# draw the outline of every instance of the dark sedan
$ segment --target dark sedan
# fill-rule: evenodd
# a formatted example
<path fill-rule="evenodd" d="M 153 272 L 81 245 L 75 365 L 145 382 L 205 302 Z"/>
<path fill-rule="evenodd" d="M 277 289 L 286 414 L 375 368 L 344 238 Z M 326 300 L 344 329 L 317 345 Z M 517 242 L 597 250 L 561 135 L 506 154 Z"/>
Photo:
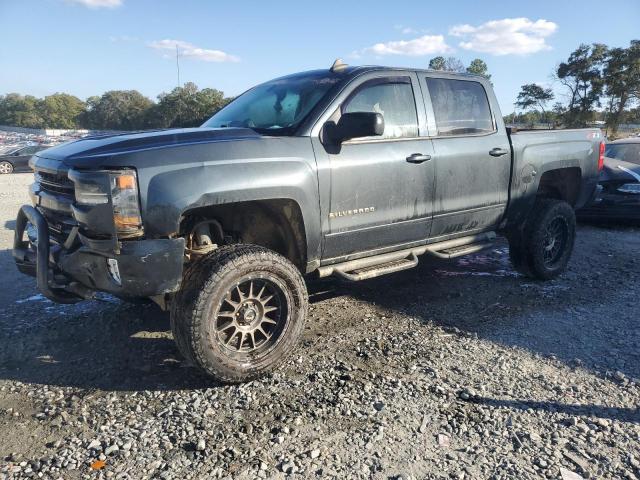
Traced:
<path fill-rule="evenodd" d="M 29 160 L 35 153 L 50 147 L 51 146 L 39 145 L 27 145 L 25 146 L 21 146 L 4 154 L 0 155 L 0 174 L 9 174 L 15 172 L 22 172 L 30 171 L 28 164 Z"/>
<path fill-rule="evenodd" d="M 599 193 L 593 202 L 579 212 L 579 216 L 586 219 L 640 220 L 640 138 L 629 138 L 615 141 L 607 144 L 605 152 L 604 167 L 599 180 Z"/>

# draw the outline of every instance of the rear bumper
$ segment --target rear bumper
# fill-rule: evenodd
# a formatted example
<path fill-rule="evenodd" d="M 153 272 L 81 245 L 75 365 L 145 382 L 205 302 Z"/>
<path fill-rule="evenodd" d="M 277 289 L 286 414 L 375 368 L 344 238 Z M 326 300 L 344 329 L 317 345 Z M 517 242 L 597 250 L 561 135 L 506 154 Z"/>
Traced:
<path fill-rule="evenodd" d="M 13 254 L 17 267 L 21 272 L 36 277 L 39 290 L 48 298 L 59 303 L 74 303 L 90 296 L 97 290 L 124 297 L 149 297 L 176 291 L 181 282 L 184 256 L 184 239 L 156 239 L 120 242 L 118 252 L 97 251 L 73 238 L 63 246 L 51 241 L 46 218 L 33 206 L 23 206 L 17 215 Z M 35 245 L 23 238 L 28 222 L 37 229 L 37 241 Z"/>

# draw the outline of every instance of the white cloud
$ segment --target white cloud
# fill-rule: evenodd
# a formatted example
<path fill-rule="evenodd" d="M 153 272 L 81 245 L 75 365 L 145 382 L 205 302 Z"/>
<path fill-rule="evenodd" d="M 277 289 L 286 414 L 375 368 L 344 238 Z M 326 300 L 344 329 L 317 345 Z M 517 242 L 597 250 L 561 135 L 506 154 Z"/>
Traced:
<path fill-rule="evenodd" d="M 422 56 L 426 55 L 444 53 L 452 51 L 451 47 L 446 44 L 442 35 L 425 35 L 416 39 L 408 40 L 391 41 L 384 43 L 378 43 L 357 53 L 356 51 L 356 55 L 367 53 L 381 56 L 388 55 Z"/>
<path fill-rule="evenodd" d="M 148 46 L 163 53 L 165 57 L 174 58 L 177 49 L 181 57 L 189 58 L 209 62 L 238 62 L 239 58 L 235 56 L 219 50 L 200 48 L 186 41 L 167 39 L 150 42 Z"/>
<path fill-rule="evenodd" d="M 464 39 L 458 44 L 462 49 L 498 55 L 506 55 L 513 54 L 524 55 L 552 49 L 546 42 L 546 38 L 553 34 L 558 28 L 556 23 L 542 19 L 535 21 L 525 18 L 507 18 L 487 22 L 478 26 L 473 26 L 468 24 L 458 25 L 451 28 L 448 34 Z"/>
<path fill-rule="evenodd" d="M 139 38 L 134 36 L 125 35 L 122 35 L 118 36 L 109 36 L 109 40 L 114 43 L 121 42 L 135 42 L 139 41 Z"/>
<path fill-rule="evenodd" d="M 401 24 L 396 24 L 398 25 L 394 25 L 394 29 L 400 31 L 401 33 L 406 35 L 411 34 L 417 34 L 418 32 L 419 31 L 409 26 L 405 26 Z"/>
<path fill-rule="evenodd" d="M 77 4 L 85 6 L 89 8 L 95 9 L 100 8 L 114 8 L 123 4 L 123 0 L 65 0 L 69 3 Z"/>

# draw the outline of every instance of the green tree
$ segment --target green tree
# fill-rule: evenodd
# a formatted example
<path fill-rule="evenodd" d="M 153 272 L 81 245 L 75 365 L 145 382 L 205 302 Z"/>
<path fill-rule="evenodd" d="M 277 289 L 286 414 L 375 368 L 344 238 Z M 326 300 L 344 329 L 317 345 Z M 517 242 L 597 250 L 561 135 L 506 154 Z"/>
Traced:
<path fill-rule="evenodd" d="M 619 125 L 623 122 L 628 108 L 640 99 L 640 40 L 632 40 L 628 48 L 614 48 L 609 50 L 604 68 L 604 92 L 608 99 L 608 105 L 606 119 L 610 137 L 616 137 Z"/>
<path fill-rule="evenodd" d="M 467 73 L 475 74 L 480 75 L 490 80 L 491 76 L 488 72 L 488 68 L 486 63 L 481 59 L 474 59 L 466 69 Z"/>
<path fill-rule="evenodd" d="M 455 57 L 451 57 L 445 58 L 441 56 L 438 56 L 431 59 L 429 63 L 429 69 L 441 71 L 446 71 L 450 72 L 461 73 L 465 71 L 465 68 L 463 64 L 459 59 Z"/>
<path fill-rule="evenodd" d="M 564 117 L 566 116 L 566 108 L 561 102 L 557 102 L 553 104 L 551 112 L 553 124 L 554 128 L 558 128 L 562 125 Z"/>
<path fill-rule="evenodd" d="M 146 128 L 147 124 L 148 112 L 153 106 L 153 102 L 136 90 L 117 90 L 105 92 L 101 97 L 89 97 L 87 100 L 86 124 L 91 128 L 95 129 L 114 130 L 138 130 Z"/>
<path fill-rule="evenodd" d="M 223 93 L 217 89 L 207 88 L 200 91 L 194 83 L 188 82 L 182 87 L 176 87 L 169 93 L 159 94 L 157 108 L 153 109 L 154 124 L 164 127 L 191 127 L 198 126 L 227 103 Z"/>
<path fill-rule="evenodd" d="M 85 109 L 85 103 L 75 96 L 64 93 L 55 93 L 44 98 L 40 104 L 40 110 L 44 123 L 44 127 L 68 129 L 79 128 Z"/>
<path fill-rule="evenodd" d="M 522 85 L 515 104 L 515 106 L 523 110 L 529 110 L 535 107 L 539 107 L 541 111 L 543 120 L 547 116 L 545 108 L 546 104 L 554 98 L 551 88 L 544 88 L 534 83 Z"/>
<path fill-rule="evenodd" d="M 429 63 L 429 69 L 434 70 L 442 71 L 445 70 L 446 61 L 444 57 L 440 56 L 439 56 L 432 58 Z"/>
<path fill-rule="evenodd" d="M 33 96 L 28 95 L 24 96 L 17 93 L 10 93 L 0 97 L 0 124 L 31 128 L 42 128 L 44 125 L 44 121 L 41 115 L 40 100 Z"/>
<path fill-rule="evenodd" d="M 603 91 L 604 81 L 602 69 L 608 53 L 608 46 L 601 44 L 595 44 L 591 45 L 581 44 L 569 57 L 566 62 L 561 62 L 556 71 L 557 78 L 569 91 L 569 100 L 565 117 L 565 123 L 569 126 L 583 126 L 593 119 L 594 107 L 599 106 Z"/>

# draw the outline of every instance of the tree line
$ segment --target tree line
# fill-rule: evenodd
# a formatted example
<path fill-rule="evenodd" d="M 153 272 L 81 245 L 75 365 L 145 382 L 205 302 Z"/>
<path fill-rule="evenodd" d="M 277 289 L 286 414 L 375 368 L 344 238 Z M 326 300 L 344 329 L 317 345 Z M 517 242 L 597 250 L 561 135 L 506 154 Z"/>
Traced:
<path fill-rule="evenodd" d="M 155 102 L 135 90 L 114 90 L 106 92 L 100 96 L 91 96 L 85 101 L 75 96 L 65 93 L 56 93 L 42 98 L 14 93 L 0 95 L 0 125 L 7 125 L 30 128 L 48 128 L 110 130 L 121 130 L 126 131 L 159 128 L 187 127 L 198 126 L 232 100 L 217 89 L 211 88 L 200 89 L 193 83 L 189 82 L 166 93 L 161 93 Z M 436 69 L 475 73 L 489 77 L 486 63 L 479 59 L 474 60 L 467 68 L 456 58 L 437 57 L 431 60 L 430 67 Z"/>
<path fill-rule="evenodd" d="M 582 127 L 595 120 L 605 120 L 610 137 L 615 137 L 620 123 L 640 123 L 640 40 L 632 40 L 627 48 L 610 48 L 603 44 L 581 45 L 553 70 L 553 79 L 563 87 L 566 93 L 564 101 L 557 101 L 549 107 L 550 102 L 557 100 L 552 89 L 532 83 L 523 85 L 514 105 L 520 110 L 504 117 L 507 123 L 546 123 L 551 127 Z M 138 130 L 142 129 L 198 126 L 232 99 L 213 88 L 200 89 L 193 83 L 187 83 L 168 92 L 160 94 L 155 102 L 135 90 L 117 90 L 109 91 L 100 96 L 92 96 L 85 101 L 66 93 L 58 93 L 41 98 L 15 93 L 0 96 L 0 124 L 32 128 L 85 128 L 99 130 Z M 490 79 L 487 64 L 480 58 L 472 60 L 467 67 L 458 58 L 437 56 L 430 60 L 429 69 L 477 74 Z"/>
<path fill-rule="evenodd" d="M 582 127 L 596 120 L 603 120 L 606 124 L 608 137 L 616 138 L 620 124 L 627 123 L 640 123 L 640 40 L 632 40 L 627 48 L 616 47 L 611 48 L 603 44 L 582 44 L 569 55 L 568 59 L 560 63 L 553 72 L 552 78 L 561 84 L 565 92 L 565 102 L 555 102 L 551 108 L 547 108 L 547 104 L 555 99 L 552 89 L 535 84 L 526 84 L 522 86 L 514 105 L 521 110 L 520 115 L 514 113 L 504 118 L 508 122 L 516 122 L 524 120 L 527 124 L 542 122 L 551 126 Z"/>
<path fill-rule="evenodd" d="M 194 83 L 189 82 L 157 97 L 156 103 L 136 90 L 115 90 L 106 92 L 100 96 L 93 96 L 84 101 L 75 96 L 65 93 L 56 93 L 42 98 L 14 93 L 0 96 L 0 125 L 9 125 L 30 128 L 48 128 L 110 130 L 137 130 L 157 128 L 187 127 L 198 126 L 231 100 L 220 91 L 212 88 L 199 89 Z"/>

